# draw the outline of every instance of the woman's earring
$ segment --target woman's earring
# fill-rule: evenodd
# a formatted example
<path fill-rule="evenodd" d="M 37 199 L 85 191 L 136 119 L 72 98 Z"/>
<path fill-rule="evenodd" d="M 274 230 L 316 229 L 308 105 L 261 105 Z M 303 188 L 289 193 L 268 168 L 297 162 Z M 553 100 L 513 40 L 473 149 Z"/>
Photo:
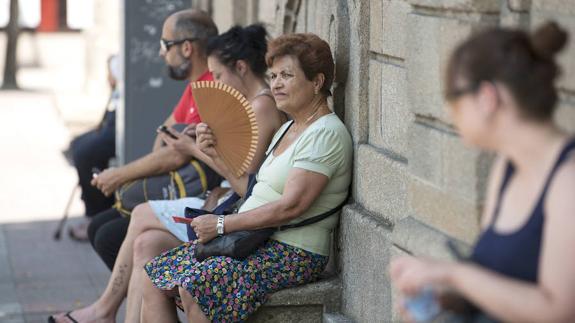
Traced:
<path fill-rule="evenodd" d="M 318 90 L 316 87 L 314 90 L 314 94 L 317 95 L 318 95 Z"/>

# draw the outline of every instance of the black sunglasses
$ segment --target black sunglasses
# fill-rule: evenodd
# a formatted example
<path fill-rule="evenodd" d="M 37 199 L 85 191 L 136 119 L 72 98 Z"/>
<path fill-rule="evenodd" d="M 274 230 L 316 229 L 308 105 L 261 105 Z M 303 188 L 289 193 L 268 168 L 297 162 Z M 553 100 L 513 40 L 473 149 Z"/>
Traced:
<path fill-rule="evenodd" d="M 166 40 L 162 38 L 161 40 L 160 38 L 160 47 L 162 51 L 167 52 L 172 46 L 184 43 L 184 42 L 188 41 L 192 42 L 198 40 L 198 38 L 187 38 L 179 40 Z"/>

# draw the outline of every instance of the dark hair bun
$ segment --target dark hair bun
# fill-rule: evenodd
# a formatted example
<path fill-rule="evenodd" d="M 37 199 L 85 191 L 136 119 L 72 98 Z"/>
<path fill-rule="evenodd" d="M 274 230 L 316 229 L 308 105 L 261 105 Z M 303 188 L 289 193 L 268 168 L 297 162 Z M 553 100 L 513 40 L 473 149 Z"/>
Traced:
<path fill-rule="evenodd" d="M 265 61 L 265 56 L 267 49 L 267 32 L 263 26 L 258 24 L 254 24 L 246 27 L 234 26 L 226 32 L 210 39 L 206 50 L 208 55 L 214 55 L 225 65 L 232 69 L 235 69 L 235 63 L 239 60 L 243 60 L 247 62 L 254 74 L 263 77 L 267 68 Z"/>
<path fill-rule="evenodd" d="M 244 34 L 249 41 L 255 49 L 266 51 L 267 47 L 267 40 L 266 42 L 267 33 L 266 29 L 260 24 L 255 24 L 247 26 L 243 30 Z"/>
<path fill-rule="evenodd" d="M 552 57 L 564 48 L 568 39 L 568 34 L 555 22 L 547 22 L 538 28 L 531 36 L 531 42 L 534 50 L 541 56 L 548 59 L 554 58 Z"/>

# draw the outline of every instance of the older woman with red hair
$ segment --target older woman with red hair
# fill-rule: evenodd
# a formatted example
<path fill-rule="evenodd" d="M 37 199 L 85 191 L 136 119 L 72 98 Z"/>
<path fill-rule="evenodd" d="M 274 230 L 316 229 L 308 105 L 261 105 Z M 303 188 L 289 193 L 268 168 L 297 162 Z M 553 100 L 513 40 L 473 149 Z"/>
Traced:
<path fill-rule="evenodd" d="M 275 135 L 257 175 L 257 181 L 250 196 L 241 207 L 238 213 L 222 217 L 210 214 L 194 218 L 192 225 L 198 237 L 197 241 L 186 243 L 151 260 L 144 268 L 150 280 L 143 282 L 144 293 L 142 311 L 143 322 L 176 321 L 174 306 L 169 297 L 178 293 L 190 322 L 222 322 L 243 321 L 266 301 L 267 295 L 278 290 L 315 281 L 327 265 L 331 233 L 338 221 L 337 213 L 313 224 L 274 233 L 268 241 L 243 260 L 222 256 L 209 257 L 200 262 L 194 257 L 197 245 L 207 243 L 218 236 L 217 226 L 226 234 L 238 231 L 275 227 L 308 219 L 335 208 L 346 199 L 351 179 L 352 161 L 352 140 L 345 126 L 330 109 L 327 102 L 334 75 L 334 63 L 329 45 L 314 34 L 293 34 L 281 36 L 270 43 L 266 60 L 270 71 L 271 89 L 278 108 L 291 116 L 292 120 L 283 125 Z M 198 141 L 203 151 L 226 173 L 225 178 L 234 177 L 214 149 L 216 139 L 206 124 L 200 124 L 197 129 Z M 234 179 L 244 187 L 248 187 L 248 176 Z"/>

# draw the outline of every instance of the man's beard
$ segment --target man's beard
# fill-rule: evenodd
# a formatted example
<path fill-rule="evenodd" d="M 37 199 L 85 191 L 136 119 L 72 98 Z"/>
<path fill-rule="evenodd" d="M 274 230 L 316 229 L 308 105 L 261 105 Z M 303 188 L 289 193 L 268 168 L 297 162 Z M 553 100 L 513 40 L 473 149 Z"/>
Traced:
<path fill-rule="evenodd" d="M 186 61 L 178 66 L 175 66 L 167 65 L 168 73 L 169 77 L 175 80 L 184 80 L 188 78 L 190 73 L 191 67 L 191 63 L 188 59 Z"/>

